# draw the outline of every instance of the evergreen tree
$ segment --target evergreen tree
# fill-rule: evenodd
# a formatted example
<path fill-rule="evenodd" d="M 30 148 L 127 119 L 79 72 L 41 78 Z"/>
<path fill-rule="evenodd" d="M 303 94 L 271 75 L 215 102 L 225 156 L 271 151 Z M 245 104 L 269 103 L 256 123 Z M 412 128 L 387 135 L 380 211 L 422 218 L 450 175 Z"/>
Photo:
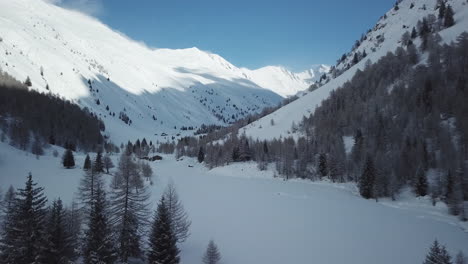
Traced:
<path fill-rule="evenodd" d="M 95 198 L 97 187 L 103 185 L 101 177 L 101 174 L 95 172 L 92 166 L 88 171 L 85 171 L 84 176 L 80 181 L 80 185 L 78 189 L 79 190 L 78 194 L 81 204 L 81 206 L 88 214 L 91 209 L 92 204 Z"/>
<path fill-rule="evenodd" d="M 93 164 L 94 171 L 98 173 L 103 173 L 104 171 L 104 164 L 102 160 L 102 153 L 100 152 L 98 152 L 96 156 L 95 160 Z"/>
<path fill-rule="evenodd" d="M 108 207 L 105 193 L 100 184 L 98 185 L 96 191 L 95 197 L 92 202 L 91 210 L 89 214 L 88 225 L 87 231 L 85 233 L 85 242 L 83 251 L 84 263 L 87 264 L 109 264 L 114 263 L 116 256 L 115 251 L 113 246 L 112 231 L 111 232 L 108 216 Z"/>
<path fill-rule="evenodd" d="M 205 157 L 205 155 L 203 147 L 200 147 L 199 150 L 197 158 L 199 163 L 202 163 L 204 161 Z"/>
<path fill-rule="evenodd" d="M 33 182 L 31 173 L 29 175 L 24 189 L 18 189 L 13 205 L 7 212 L 2 238 L 0 245 L 0 262 L 5 263 L 44 263 L 44 251 L 45 237 L 44 226 L 46 214 L 46 210 L 45 205 L 47 201 L 43 193 L 43 188 L 35 186 L 38 185 Z"/>
<path fill-rule="evenodd" d="M 75 166 L 75 162 L 72 150 L 68 149 L 67 149 L 64 154 L 62 159 L 62 163 L 65 168 L 70 169 L 74 167 Z"/>
<path fill-rule="evenodd" d="M 444 26 L 447 28 L 453 26 L 455 24 L 454 17 L 454 12 L 451 6 L 449 5 L 448 5 L 445 12 L 444 19 Z"/>
<path fill-rule="evenodd" d="M 420 168 L 417 172 L 416 179 L 414 187 L 414 190 L 417 196 L 426 196 L 427 194 L 428 185 L 427 180 L 426 174 L 424 170 L 425 169 Z"/>
<path fill-rule="evenodd" d="M 149 242 L 148 263 L 153 264 L 178 264 L 180 260 L 179 255 L 179 250 L 177 247 L 177 240 L 172 230 L 171 226 L 171 219 L 170 214 L 165 201 L 165 197 L 162 197 L 158 205 L 156 213 L 154 217 L 153 222 L 151 233 L 149 238 Z"/>
<path fill-rule="evenodd" d="M 328 171 L 327 158 L 325 154 L 323 153 L 321 153 L 319 157 L 319 162 L 318 167 L 319 171 L 319 175 L 322 179 L 322 177 L 326 177 L 328 175 Z"/>
<path fill-rule="evenodd" d="M 174 183 L 170 182 L 167 186 L 164 192 L 163 196 L 165 199 L 166 206 L 169 212 L 169 215 L 171 219 L 171 224 L 173 232 L 177 242 L 184 242 L 188 237 L 190 235 L 189 230 L 191 223 L 188 217 L 188 215 L 185 211 L 183 206 L 179 199 Z"/>
<path fill-rule="evenodd" d="M 418 35 L 416 30 L 415 27 L 413 27 L 411 33 L 411 39 L 415 39 Z"/>
<path fill-rule="evenodd" d="M 444 246 L 440 246 L 437 240 L 435 240 L 429 251 L 423 264 L 452 264 L 450 255 L 447 251 Z"/>
<path fill-rule="evenodd" d="M 31 87 L 32 85 L 32 84 L 31 80 L 29 76 L 28 75 L 24 83 L 27 87 Z"/>
<path fill-rule="evenodd" d="M 202 260 L 204 264 L 219 264 L 221 260 L 221 256 L 218 249 L 217 245 L 215 244 L 213 240 L 210 240 L 210 241 L 207 248 Z"/>
<path fill-rule="evenodd" d="M 369 199 L 374 197 L 374 186 L 375 182 L 376 174 L 373 161 L 371 157 L 369 155 L 366 160 L 362 174 L 359 180 L 359 188 L 361 196 L 365 198 L 365 199 Z"/>
<path fill-rule="evenodd" d="M 446 9 L 445 1 L 443 0 L 439 0 L 438 3 L 439 10 L 439 14 L 438 15 L 439 19 L 443 19 L 445 15 Z"/>
<path fill-rule="evenodd" d="M 130 257 L 141 257 L 141 235 L 148 216 L 147 210 L 149 195 L 145 186 L 141 178 L 139 167 L 132 159 L 132 157 L 123 153 L 120 158 L 118 166 L 118 170 L 115 175 L 112 184 L 112 221 L 116 230 L 119 256 L 123 262 L 127 262 Z"/>
<path fill-rule="evenodd" d="M 91 169 L 91 160 L 89 154 L 87 154 L 84 162 L 83 169 L 86 171 L 90 169 Z"/>
<path fill-rule="evenodd" d="M 47 226 L 47 241 L 45 253 L 45 262 L 52 264 L 61 264 L 70 263 L 74 258 L 74 251 L 73 244 L 71 240 L 72 238 L 68 231 L 66 224 L 66 212 L 60 199 L 54 201 L 51 209 L 50 209 Z"/>

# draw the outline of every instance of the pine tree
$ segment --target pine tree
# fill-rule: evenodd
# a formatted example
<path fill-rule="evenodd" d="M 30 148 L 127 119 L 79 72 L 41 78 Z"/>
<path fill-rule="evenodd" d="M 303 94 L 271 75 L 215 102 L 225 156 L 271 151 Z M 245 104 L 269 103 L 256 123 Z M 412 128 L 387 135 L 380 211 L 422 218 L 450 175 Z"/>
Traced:
<path fill-rule="evenodd" d="M 190 234 L 189 229 L 191 225 L 191 221 L 189 220 L 188 215 L 185 211 L 183 206 L 179 199 L 174 183 L 170 182 L 167 186 L 164 192 L 163 196 L 165 199 L 167 208 L 168 208 L 171 221 L 172 229 L 177 242 L 179 243 L 183 242 L 187 239 Z"/>
<path fill-rule="evenodd" d="M 84 176 L 80 181 L 80 185 L 78 189 L 79 191 L 78 193 L 81 204 L 82 209 L 83 209 L 88 213 L 91 209 L 92 204 L 95 198 L 97 187 L 103 185 L 101 177 L 101 174 L 95 172 L 93 167 L 87 171 L 85 171 Z"/>
<path fill-rule="evenodd" d="M 68 232 L 66 224 L 66 212 L 60 199 L 54 201 L 51 209 L 50 209 L 47 226 L 47 241 L 45 253 L 45 262 L 52 264 L 61 264 L 68 263 L 74 259 L 74 250 L 71 236 Z"/>
<path fill-rule="evenodd" d="M 210 241 L 207 248 L 202 260 L 204 264 L 219 264 L 221 260 L 221 256 L 218 249 L 217 245 L 215 244 L 213 240 L 210 240 Z"/>
<path fill-rule="evenodd" d="M 151 233 L 149 238 L 149 242 L 148 263 L 153 264 L 178 264 L 180 260 L 179 255 L 179 250 L 177 247 L 177 240 L 174 234 L 173 234 L 170 214 L 165 201 L 165 197 L 162 197 L 158 205 L 156 213 L 154 217 L 153 222 Z"/>
<path fill-rule="evenodd" d="M 62 163 L 65 168 L 70 169 L 74 167 L 75 166 L 75 162 L 74 158 L 73 153 L 70 149 L 67 149 L 64 154 L 62 159 Z"/>
<path fill-rule="evenodd" d="M 108 207 L 105 193 L 100 184 L 98 185 L 96 190 L 95 197 L 92 202 L 90 214 L 89 212 L 88 227 L 85 236 L 85 242 L 83 255 L 85 264 L 109 264 L 114 263 L 116 256 L 115 251 L 113 246 L 112 231 L 111 232 L 108 216 Z"/>
<path fill-rule="evenodd" d="M 427 194 L 428 185 L 427 180 L 426 174 L 424 170 L 425 169 L 420 168 L 417 172 L 416 179 L 414 187 L 414 190 L 417 196 L 426 196 Z"/>
<path fill-rule="evenodd" d="M 31 80 L 29 76 L 28 75 L 24 83 L 27 87 L 31 87 L 32 85 L 32 84 Z"/>
<path fill-rule="evenodd" d="M 366 160 L 362 174 L 359 180 L 359 188 L 361 196 L 365 198 L 365 199 L 369 199 L 374 197 L 374 189 L 376 174 L 373 161 L 371 157 L 369 155 Z"/>
<path fill-rule="evenodd" d="M 90 169 L 91 169 L 91 160 L 89 154 L 87 154 L 84 162 L 83 169 L 86 171 Z"/>
<path fill-rule="evenodd" d="M 202 163 L 204 161 L 205 157 L 205 155 L 203 147 L 200 147 L 199 150 L 197 158 L 199 163 Z"/>
<path fill-rule="evenodd" d="M 418 35 L 416 30 L 415 27 L 413 27 L 411 33 L 411 39 L 415 39 Z"/>
<path fill-rule="evenodd" d="M 33 182 L 31 173 L 29 175 L 24 189 L 18 189 L 13 206 L 8 211 L 0 245 L 0 262 L 5 263 L 43 263 L 45 238 L 44 226 L 46 214 L 46 210 L 45 205 L 47 201 L 43 193 L 43 188 L 35 186 L 38 185 Z"/>
<path fill-rule="evenodd" d="M 104 164 L 102 160 L 102 153 L 100 152 L 98 152 L 96 156 L 95 160 L 93 164 L 94 171 L 98 173 L 103 173 L 104 171 Z"/>
<path fill-rule="evenodd" d="M 443 0 L 439 0 L 438 3 L 439 10 L 439 14 L 438 15 L 439 19 L 443 19 L 445 15 L 446 9 L 445 1 Z"/>
<path fill-rule="evenodd" d="M 437 240 L 435 240 L 429 251 L 423 264 L 452 264 L 450 255 L 448 253 L 444 246 L 440 246 Z"/>
<path fill-rule="evenodd" d="M 328 174 L 328 169 L 327 158 L 325 154 L 323 153 L 321 153 L 319 157 L 319 163 L 318 165 L 319 175 L 322 179 L 322 177 L 326 177 Z"/>
<path fill-rule="evenodd" d="M 449 5 L 448 5 L 445 12 L 444 19 L 444 25 L 447 29 L 455 24 L 454 17 L 454 12 L 451 6 Z"/>
<path fill-rule="evenodd" d="M 114 227 L 117 231 L 117 244 L 120 259 L 124 262 L 128 261 L 129 257 L 141 257 L 141 239 L 142 229 L 146 223 L 148 215 L 148 203 L 149 195 L 140 175 L 139 167 L 132 159 L 132 157 L 123 153 L 120 158 L 118 166 L 118 170 L 115 175 L 112 184 L 112 194 L 111 198 L 112 204 L 112 223 L 114 223 Z"/>

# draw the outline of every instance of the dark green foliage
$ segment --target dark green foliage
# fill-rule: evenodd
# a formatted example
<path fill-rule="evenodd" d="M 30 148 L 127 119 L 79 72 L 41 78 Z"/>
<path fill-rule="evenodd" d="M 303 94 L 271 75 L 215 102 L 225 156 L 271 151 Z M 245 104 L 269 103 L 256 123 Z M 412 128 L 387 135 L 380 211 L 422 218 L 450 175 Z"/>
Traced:
<path fill-rule="evenodd" d="M 438 3 L 439 13 L 438 15 L 439 19 L 443 19 L 445 15 L 446 10 L 446 8 L 447 10 L 446 5 L 444 0 L 439 0 Z"/>
<path fill-rule="evenodd" d="M 427 179 L 425 171 L 421 168 L 417 171 L 416 180 L 416 181 L 414 185 L 414 190 L 417 196 L 426 196 L 427 194 L 428 186 Z"/>
<path fill-rule="evenodd" d="M 108 206 L 105 193 L 99 185 L 95 194 L 95 198 L 92 202 L 91 210 L 89 215 L 88 224 L 88 228 L 85 235 L 85 242 L 83 251 L 84 263 L 87 264 L 112 264 L 116 259 L 116 254 L 113 246 L 112 231 L 111 232 L 108 216 Z"/>
<path fill-rule="evenodd" d="M 440 246 L 437 240 L 435 240 L 430 249 L 423 264 L 452 264 L 451 259 L 451 257 L 444 246 Z"/>
<path fill-rule="evenodd" d="M 204 264 L 219 264 L 221 260 L 221 254 L 220 254 L 217 246 L 214 242 L 213 240 L 210 240 L 205 253 L 202 260 Z"/>
<path fill-rule="evenodd" d="M 29 175 L 24 189 L 18 189 L 13 205 L 7 212 L 6 221 L 4 224 L 4 228 L 0 245 L 0 263 L 45 263 L 44 258 L 44 247 L 46 240 L 44 227 L 46 218 L 46 210 L 45 205 L 47 201 L 43 193 L 43 188 L 35 186 L 38 185 L 33 182 L 31 173 Z"/>
<path fill-rule="evenodd" d="M 169 213 L 164 197 L 160 201 L 158 205 L 156 213 L 153 220 L 153 223 L 149 241 L 148 263 L 153 264 L 176 264 L 180 262 L 179 253 L 179 249 L 177 248 L 176 239 L 172 231 Z"/>
<path fill-rule="evenodd" d="M 200 147 L 199 150 L 197 158 L 199 163 L 202 163 L 204 161 L 205 157 L 205 155 L 203 147 Z"/>
<path fill-rule="evenodd" d="M 451 6 L 449 5 L 448 5 L 445 12 L 444 19 L 444 26 L 447 28 L 453 26 L 455 24 L 454 17 L 454 12 Z"/>
<path fill-rule="evenodd" d="M 54 201 L 52 207 L 49 212 L 46 230 L 47 232 L 47 240 L 45 252 L 45 262 L 52 264 L 65 264 L 71 262 L 75 257 L 74 246 L 74 242 L 66 224 L 66 212 L 60 199 Z"/>
<path fill-rule="evenodd" d="M 415 28 L 416 27 L 413 27 L 411 33 L 411 38 L 414 39 L 418 36 L 417 32 Z"/>
<path fill-rule="evenodd" d="M 89 154 L 87 154 L 84 162 L 83 168 L 84 170 L 88 170 L 91 169 L 91 162 Z"/>
<path fill-rule="evenodd" d="M 32 83 L 30 77 L 28 76 L 25 81 L 24 83 L 27 87 L 31 87 L 32 85 Z"/>
<path fill-rule="evenodd" d="M 366 199 L 374 198 L 374 188 L 376 176 L 376 172 L 372 158 L 368 156 L 365 163 L 361 177 L 359 179 L 359 190 L 362 197 Z"/>
<path fill-rule="evenodd" d="M 84 150 L 91 150 L 102 144 L 104 140 L 100 130 L 104 130 L 104 123 L 86 109 L 80 109 L 80 107 L 70 102 L 50 94 L 43 94 L 28 88 L 5 73 L 0 73 L 0 124 L 6 116 L 11 118 L 16 121 L 10 121 L 10 130 L 8 134 L 13 135 L 20 134 L 11 139 L 16 141 L 16 137 L 24 138 L 26 133 L 29 139 L 29 131 L 33 131 L 38 136 L 43 139 L 48 139 L 53 138 L 50 143 L 65 147 L 66 142 L 73 139 L 75 145 Z M 22 144 L 19 148 L 26 149 Z"/>
<path fill-rule="evenodd" d="M 93 164 L 93 168 L 95 172 L 99 173 L 103 173 L 104 171 L 104 165 L 102 157 L 102 153 L 100 152 L 98 152 L 96 156 L 95 160 Z"/>
<path fill-rule="evenodd" d="M 65 168 L 70 169 L 74 167 L 75 166 L 75 162 L 74 158 L 73 153 L 70 149 L 67 149 L 64 154 L 62 158 L 62 163 Z"/>
<path fill-rule="evenodd" d="M 323 153 L 321 153 L 319 157 L 319 162 L 318 166 L 319 176 L 322 177 L 326 177 L 328 175 L 328 171 L 327 158 L 325 154 Z"/>

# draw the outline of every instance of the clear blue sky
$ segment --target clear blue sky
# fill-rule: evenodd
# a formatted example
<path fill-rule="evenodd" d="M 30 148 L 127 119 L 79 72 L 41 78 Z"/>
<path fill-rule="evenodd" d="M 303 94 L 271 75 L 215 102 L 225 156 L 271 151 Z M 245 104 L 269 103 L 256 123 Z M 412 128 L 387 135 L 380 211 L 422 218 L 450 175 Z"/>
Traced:
<path fill-rule="evenodd" d="M 341 54 L 348 51 L 355 41 L 363 33 L 374 25 L 378 18 L 391 8 L 395 1 L 383 0 L 362 0 L 358 1 L 340 0 L 223 0 L 58 0 L 65 4 L 92 14 L 107 24 L 134 39 L 144 42 L 151 47 L 166 48 L 181 48 L 196 47 L 219 54 L 237 66 L 256 68 L 268 65 L 282 65 L 296 71 L 305 69 L 314 64 L 334 64 Z"/>

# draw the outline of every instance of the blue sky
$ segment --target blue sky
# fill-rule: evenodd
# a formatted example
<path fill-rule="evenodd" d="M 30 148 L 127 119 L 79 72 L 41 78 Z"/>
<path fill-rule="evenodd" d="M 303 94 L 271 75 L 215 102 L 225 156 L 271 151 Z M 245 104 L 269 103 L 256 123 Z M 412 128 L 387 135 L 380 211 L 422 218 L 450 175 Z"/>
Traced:
<path fill-rule="evenodd" d="M 340 0 L 285 0 L 281 1 L 269 0 L 141 0 L 134 1 L 124 0 L 50 0 L 67 7 L 77 9 L 97 17 L 103 22 L 136 40 L 145 42 L 148 46 L 162 48 L 181 48 L 196 47 L 219 54 L 237 66 L 256 68 L 268 65 L 281 65 L 296 71 L 304 70 L 314 64 L 334 64 L 340 55 L 348 51 L 354 42 L 363 33 L 374 25 L 378 18 L 393 6 L 394 1 L 382 0 L 362 0 L 358 1 Z"/>

